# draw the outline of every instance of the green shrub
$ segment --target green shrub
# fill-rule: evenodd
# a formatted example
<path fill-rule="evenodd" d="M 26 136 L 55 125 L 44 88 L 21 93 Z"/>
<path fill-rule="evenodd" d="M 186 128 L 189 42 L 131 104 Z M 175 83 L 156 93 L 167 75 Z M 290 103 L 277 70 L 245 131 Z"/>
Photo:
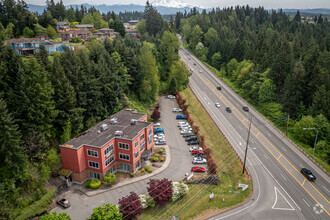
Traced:
<path fill-rule="evenodd" d="M 136 175 L 134 173 L 130 173 L 130 177 L 132 178 Z"/>
<path fill-rule="evenodd" d="M 116 176 L 114 174 L 108 173 L 107 173 L 105 177 L 104 175 L 104 182 L 109 183 L 115 182 L 116 180 Z"/>
<path fill-rule="evenodd" d="M 152 173 L 152 169 L 150 167 L 147 169 L 145 170 L 149 173 Z"/>
<path fill-rule="evenodd" d="M 159 158 L 157 157 L 153 157 L 151 158 L 152 162 L 158 162 L 159 160 Z"/>
<path fill-rule="evenodd" d="M 145 169 L 143 168 L 141 168 L 141 172 L 145 172 Z"/>
<path fill-rule="evenodd" d="M 157 153 L 153 156 L 155 157 L 159 157 L 161 155 Z"/>
<path fill-rule="evenodd" d="M 81 38 L 79 37 L 74 37 L 71 42 L 74 43 L 78 43 L 82 42 Z"/>
<path fill-rule="evenodd" d="M 147 171 L 147 170 L 151 167 L 147 166 L 142 167 Z"/>
<path fill-rule="evenodd" d="M 101 181 L 97 179 L 93 179 L 90 183 L 90 188 L 95 189 L 99 188 L 101 185 Z"/>
<path fill-rule="evenodd" d="M 85 182 L 84 185 L 86 188 L 90 188 L 90 184 L 91 180 L 89 180 Z"/>
<path fill-rule="evenodd" d="M 160 162 L 164 162 L 165 160 L 164 156 L 163 158 L 162 156 L 160 159 Z"/>

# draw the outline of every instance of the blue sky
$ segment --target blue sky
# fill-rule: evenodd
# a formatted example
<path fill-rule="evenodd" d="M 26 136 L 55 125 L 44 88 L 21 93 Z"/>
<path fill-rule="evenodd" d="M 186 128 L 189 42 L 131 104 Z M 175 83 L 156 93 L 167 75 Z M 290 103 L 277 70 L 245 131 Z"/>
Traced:
<path fill-rule="evenodd" d="M 194 5 L 205 7 L 219 7 L 221 8 L 231 6 L 240 5 L 244 5 L 248 4 L 250 6 L 255 7 L 262 6 L 268 9 L 289 8 L 330 8 L 330 0 L 202 0 L 181 0 L 182 2 Z M 112 5 L 113 4 L 136 4 L 145 5 L 146 0 L 63 0 L 65 5 L 86 3 L 99 5 L 100 4 Z M 25 0 L 26 3 L 30 4 L 45 5 L 46 0 Z M 158 0 L 149 0 L 151 3 Z M 56 2 L 60 0 L 54 0 Z"/>

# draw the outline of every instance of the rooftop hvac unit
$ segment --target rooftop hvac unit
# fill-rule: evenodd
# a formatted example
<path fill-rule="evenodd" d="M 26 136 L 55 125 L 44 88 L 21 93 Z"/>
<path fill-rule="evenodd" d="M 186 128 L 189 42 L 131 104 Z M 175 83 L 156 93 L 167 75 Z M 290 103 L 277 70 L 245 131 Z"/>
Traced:
<path fill-rule="evenodd" d="M 137 120 L 135 119 L 131 119 L 131 125 L 136 125 L 137 124 Z"/>
<path fill-rule="evenodd" d="M 117 124 L 118 122 L 117 118 L 114 118 L 110 119 L 110 124 Z"/>
<path fill-rule="evenodd" d="M 108 124 L 102 124 L 100 127 L 100 131 L 102 132 L 108 129 Z"/>
<path fill-rule="evenodd" d="M 115 136 L 122 136 L 123 135 L 123 131 L 115 131 Z"/>

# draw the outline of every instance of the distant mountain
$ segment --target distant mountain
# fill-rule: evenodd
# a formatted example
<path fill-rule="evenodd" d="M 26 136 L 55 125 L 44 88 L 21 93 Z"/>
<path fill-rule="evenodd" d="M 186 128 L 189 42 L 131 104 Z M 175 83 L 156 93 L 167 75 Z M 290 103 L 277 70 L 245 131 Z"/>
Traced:
<path fill-rule="evenodd" d="M 196 9 L 201 12 L 203 8 L 196 6 L 187 4 L 179 0 L 157 0 L 152 2 L 153 6 L 157 9 L 160 14 L 165 15 L 172 15 L 177 13 L 175 12 L 182 12 L 186 11 L 188 12 L 194 7 L 198 8 Z M 143 5 L 130 4 L 126 5 L 122 5 L 118 4 L 114 5 L 107 5 L 103 4 L 101 5 L 97 5 L 83 4 L 87 9 L 94 6 L 98 10 L 102 13 L 106 13 L 110 11 L 114 11 L 116 13 L 128 11 L 144 11 L 145 6 Z M 284 12 L 291 15 L 295 15 L 298 10 L 299 10 L 302 16 L 309 16 L 322 14 L 330 17 L 330 9 L 320 8 L 321 9 L 283 9 L 283 13 Z M 46 6 L 38 5 L 28 4 L 29 11 L 33 12 L 37 12 L 40 14 L 42 14 Z M 80 8 L 81 5 L 70 5 L 75 9 L 76 7 Z M 210 12 L 211 7 L 205 10 Z M 68 4 L 67 8 L 71 7 Z"/>

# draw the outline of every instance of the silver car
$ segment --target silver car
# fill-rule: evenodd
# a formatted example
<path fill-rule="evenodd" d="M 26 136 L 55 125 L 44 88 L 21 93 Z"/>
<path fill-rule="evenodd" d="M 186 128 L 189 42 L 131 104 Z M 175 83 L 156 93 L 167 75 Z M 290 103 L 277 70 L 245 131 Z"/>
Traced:
<path fill-rule="evenodd" d="M 156 145 L 166 145 L 166 140 L 158 140 L 160 141 L 156 141 L 155 144 Z"/>
<path fill-rule="evenodd" d="M 203 164 L 207 163 L 207 160 L 205 158 L 195 157 L 192 162 L 192 163 L 197 164 Z"/>

